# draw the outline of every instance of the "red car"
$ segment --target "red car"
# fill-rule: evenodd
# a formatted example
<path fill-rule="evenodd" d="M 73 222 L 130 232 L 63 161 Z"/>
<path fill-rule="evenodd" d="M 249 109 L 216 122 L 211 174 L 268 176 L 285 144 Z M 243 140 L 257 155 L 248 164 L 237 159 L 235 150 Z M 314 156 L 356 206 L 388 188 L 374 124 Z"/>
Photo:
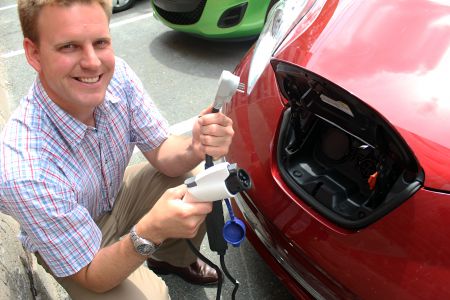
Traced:
<path fill-rule="evenodd" d="M 224 106 L 223 111 L 233 119 L 236 133 L 227 161 L 236 163 L 250 174 L 254 187 L 236 198 L 235 204 L 246 223 L 249 240 L 295 297 L 301 299 L 450 299 L 450 2 L 446 0 L 282 0 L 272 9 L 260 38 L 234 71 L 246 85 L 246 93 L 236 94 L 231 103 Z"/>

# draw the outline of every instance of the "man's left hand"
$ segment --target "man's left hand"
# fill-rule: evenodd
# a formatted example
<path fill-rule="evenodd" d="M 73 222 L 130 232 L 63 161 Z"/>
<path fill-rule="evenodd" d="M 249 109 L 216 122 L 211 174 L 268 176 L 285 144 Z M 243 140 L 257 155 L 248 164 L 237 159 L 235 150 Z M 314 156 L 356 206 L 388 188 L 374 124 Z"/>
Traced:
<path fill-rule="evenodd" d="M 200 116 L 195 122 L 192 133 L 193 137 L 192 141 L 192 145 L 196 154 L 199 158 L 204 158 L 206 154 L 212 156 L 215 160 L 227 154 L 233 138 L 234 133 L 232 120 L 220 112 L 216 113 L 210 113 L 213 108 L 209 107 L 201 112 Z"/>

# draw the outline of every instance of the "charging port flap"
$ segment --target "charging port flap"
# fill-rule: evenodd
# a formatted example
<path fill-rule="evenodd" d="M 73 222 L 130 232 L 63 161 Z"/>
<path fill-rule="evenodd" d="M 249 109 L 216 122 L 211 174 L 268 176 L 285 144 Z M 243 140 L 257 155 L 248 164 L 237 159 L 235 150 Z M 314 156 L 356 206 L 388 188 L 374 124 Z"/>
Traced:
<path fill-rule="evenodd" d="M 423 184 L 424 174 L 411 150 L 393 126 L 379 114 L 362 101 L 335 84 L 319 76 L 297 66 L 274 60 L 272 64 L 275 71 L 279 88 L 282 94 L 288 101 L 282 120 L 277 143 L 277 160 L 281 175 L 285 182 L 299 197 L 335 224 L 348 229 L 359 229 L 367 226 L 384 216 L 412 196 Z"/>

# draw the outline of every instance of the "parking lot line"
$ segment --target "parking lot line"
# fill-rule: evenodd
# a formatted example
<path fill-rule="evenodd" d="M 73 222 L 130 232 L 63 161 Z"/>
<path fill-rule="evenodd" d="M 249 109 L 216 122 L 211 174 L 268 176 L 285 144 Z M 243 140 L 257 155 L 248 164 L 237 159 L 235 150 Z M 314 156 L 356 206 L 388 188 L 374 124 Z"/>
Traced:
<path fill-rule="evenodd" d="M 137 16 L 119 21 L 111 23 L 110 26 L 110 28 L 114 28 L 120 26 L 138 21 L 144 19 L 148 18 L 152 16 L 153 16 L 153 12 L 149 12 L 151 13 L 148 13 Z"/>
<path fill-rule="evenodd" d="M 195 120 L 198 119 L 198 116 L 196 116 L 191 118 L 172 125 L 169 130 L 171 134 L 178 135 L 182 135 L 191 132 L 193 125 Z"/>
<path fill-rule="evenodd" d="M 9 5 L 2 7 L 0 7 L 0 11 L 7 10 L 7 9 L 16 8 L 17 6 L 17 4 L 13 4 L 15 5 Z"/>
<path fill-rule="evenodd" d="M 19 49 L 21 50 L 12 51 L 0 54 L 0 58 L 5 59 L 17 56 L 24 54 L 24 50 L 23 49 Z"/>
<path fill-rule="evenodd" d="M 191 118 L 177 123 L 170 126 L 169 130 L 170 134 L 176 135 L 180 135 L 189 134 L 192 130 L 192 129 L 194 122 L 198 117 L 199 116 L 196 116 Z M 133 152 L 133 154 L 139 153 L 141 151 L 136 147 Z"/>

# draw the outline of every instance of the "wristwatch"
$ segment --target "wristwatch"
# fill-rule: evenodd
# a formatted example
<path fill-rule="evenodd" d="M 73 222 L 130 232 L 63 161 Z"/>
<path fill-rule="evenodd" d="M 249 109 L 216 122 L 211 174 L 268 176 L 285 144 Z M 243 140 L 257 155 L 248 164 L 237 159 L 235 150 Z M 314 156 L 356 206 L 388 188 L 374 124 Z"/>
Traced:
<path fill-rule="evenodd" d="M 130 233 L 130 237 L 134 246 L 135 250 L 140 254 L 144 256 L 149 256 L 152 254 L 159 248 L 160 244 L 158 245 L 148 240 L 141 237 L 136 233 L 135 229 L 136 225 L 135 225 L 131 228 Z"/>

